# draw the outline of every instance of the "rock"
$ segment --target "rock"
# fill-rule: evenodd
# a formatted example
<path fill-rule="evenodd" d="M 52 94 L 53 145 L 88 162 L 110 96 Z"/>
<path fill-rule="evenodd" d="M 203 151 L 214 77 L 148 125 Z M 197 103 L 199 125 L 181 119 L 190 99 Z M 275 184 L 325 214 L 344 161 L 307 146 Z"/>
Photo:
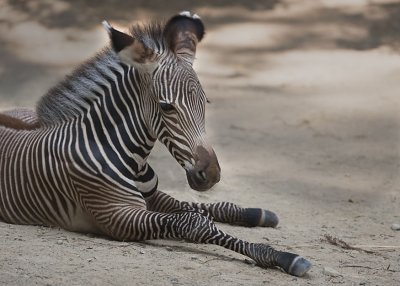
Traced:
<path fill-rule="evenodd" d="M 391 225 L 391 229 L 396 231 L 400 230 L 400 224 L 394 223 Z"/>
<path fill-rule="evenodd" d="M 145 254 L 145 251 L 144 250 L 140 250 L 139 253 L 141 254 Z"/>
<path fill-rule="evenodd" d="M 57 242 L 56 242 L 58 245 L 62 245 L 63 243 L 63 241 L 61 240 L 57 240 Z"/>
<path fill-rule="evenodd" d="M 173 250 L 173 248 L 168 246 L 165 248 L 166 250 L 172 252 Z"/>
<path fill-rule="evenodd" d="M 336 277 L 342 276 L 339 272 L 332 268 L 328 267 L 324 267 L 323 270 L 323 274 L 327 276 Z"/>

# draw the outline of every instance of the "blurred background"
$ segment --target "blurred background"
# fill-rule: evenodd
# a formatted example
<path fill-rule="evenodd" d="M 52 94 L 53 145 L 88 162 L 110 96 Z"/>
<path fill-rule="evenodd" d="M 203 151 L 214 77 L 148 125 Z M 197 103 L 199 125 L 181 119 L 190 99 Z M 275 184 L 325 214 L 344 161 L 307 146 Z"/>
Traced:
<path fill-rule="evenodd" d="M 165 20 L 179 11 L 188 10 L 201 15 L 208 33 L 199 46 L 195 68 L 206 92 L 212 103 L 207 106 L 207 131 L 222 166 L 222 180 L 212 191 L 200 194 L 188 189 L 183 171 L 162 146 L 157 145 L 149 161 L 160 177 L 160 188 L 181 199 L 200 201 L 230 200 L 243 205 L 269 208 L 280 215 L 281 225 L 278 231 L 264 230 L 249 231 L 231 227 L 226 229 L 240 236 L 258 241 L 265 234 L 270 242 L 283 247 L 290 246 L 313 260 L 315 265 L 309 281 L 312 285 L 327 285 L 334 282 L 349 285 L 398 285 L 400 259 L 397 251 L 381 253 L 377 256 L 339 251 L 333 246 L 321 246 L 321 238 L 327 233 L 333 233 L 356 245 L 398 245 L 399 233 L 390 229 L 390 225 L 400 220 L 400 1 L 386 0 L 275 0 L 253 1 L 226 0 L 202 1 L 134 1 L 112 0 L 107 1 L 79 0 L 75 1 L 49 0 L 36 1 L 0 0 L 0 110 L 21 106 L 33 107 L 42 95 L 82 61 L 90 57 L 109 42 L 101 23 L 104 18 L 122 29 L 137 21 Z M 241 263 L 234 264 L 240 274 L 230 276 L 222 270 L 230 261 L 222 261 L 218 266 L 196 265 L 192 275 L 218 275 L 221 283 L 246 285 L 248 279 L 258 285 L 265 280 L 255 267 L 243 271 Z M 179 262 L 171 262 L 170 268 L 184 285 L 187 273 L 180 273 Z M 327 264 L 342 274 L 336 277 L 325 275 L 323 269 Z M 286 280 L 274 272 L 273 285 L 287 285 Z M 349 260 L 364 267 L 358 268 L 342 266 Z M 123 275 L 113 271 L 109 279 L 123 279 Z M 141 267 L 137 273 L 147 273 Z"/>

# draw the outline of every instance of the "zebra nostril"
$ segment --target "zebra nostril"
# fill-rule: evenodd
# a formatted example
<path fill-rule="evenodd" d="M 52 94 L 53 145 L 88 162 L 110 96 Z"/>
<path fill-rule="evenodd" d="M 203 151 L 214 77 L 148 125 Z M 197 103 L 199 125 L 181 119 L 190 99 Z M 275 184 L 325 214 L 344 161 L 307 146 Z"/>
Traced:
<path fill-rule="evenodd" d="M 206 181 L 207 180 L 207 176 L 205 171 L 198 171 L 196 174 L 197 178 L 203 181 Z"/>

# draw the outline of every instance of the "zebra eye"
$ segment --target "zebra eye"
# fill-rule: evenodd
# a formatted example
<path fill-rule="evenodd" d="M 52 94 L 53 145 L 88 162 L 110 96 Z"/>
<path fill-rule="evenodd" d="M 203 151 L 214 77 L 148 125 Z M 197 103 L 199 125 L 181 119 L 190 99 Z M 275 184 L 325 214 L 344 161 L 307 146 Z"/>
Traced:
<path fill-rule="evenodd" d="M 174 110 L 174 108 L 172 104 L 165 102 L 160 102 L 160 106 L 162 110 L 166 112 L 170 112 L 170 111 Z"/>

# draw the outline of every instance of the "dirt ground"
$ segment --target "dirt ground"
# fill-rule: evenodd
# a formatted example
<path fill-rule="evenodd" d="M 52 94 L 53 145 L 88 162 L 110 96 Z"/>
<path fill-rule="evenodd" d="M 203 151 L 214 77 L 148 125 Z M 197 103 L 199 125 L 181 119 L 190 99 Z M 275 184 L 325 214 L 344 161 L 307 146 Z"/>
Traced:
<path fill-rule="evenodd" d="M 190 9 L 201 15 L 208 29 L 207 35 L 198 49 L 196 68 L 205 90 L 212 102 L 207 108 L 207 130 L 222 167 L 222 181 L 208 193 L 197 193 L 189 189 L 183 171 L 162 146 L 157 145 L 150 160 L 160 179 L 160 188 L 179 199 L 202 202 L 231 201 L 243 206 L 261 207 L 276 211 L 281 222 L 276 229 L 260 228 L 251 229 L 220 224 L 225 231 L 252 242 L 268 243 L 278 248 L 298 253 L 311 260 L 314 266 L 305 278 L 296 278 L 273 269 L 263 269 L 245 262 L 244 257 L 215 246 L 190 244 L 182 241 L 152 241 L 140 243 L 123 243 L 89 235 L 73 233 L 55 228 L 11 225 L 0 222 L 0 285 L 337 285 L 400 285 L 400 231 L 391 230 L 392 223 L 400 222 L 400 1 L 356 0 L 271 1 L 209 1 L 168 1 L 167 8 L 163 1 L 98 1 L 8 1 L 0 0 L 0 110 L 18 106 L 33 106 L 41 95 L 80 62 L 93 54 L 108 42 L 99 22 L 105 18 L 123 27 L 133 20 L 159 19 L 167 17 L 178 11 Z M 346 249 L 326 242 L 325 235 L 341 239 L 349 244 L 368 251 Z"/>

